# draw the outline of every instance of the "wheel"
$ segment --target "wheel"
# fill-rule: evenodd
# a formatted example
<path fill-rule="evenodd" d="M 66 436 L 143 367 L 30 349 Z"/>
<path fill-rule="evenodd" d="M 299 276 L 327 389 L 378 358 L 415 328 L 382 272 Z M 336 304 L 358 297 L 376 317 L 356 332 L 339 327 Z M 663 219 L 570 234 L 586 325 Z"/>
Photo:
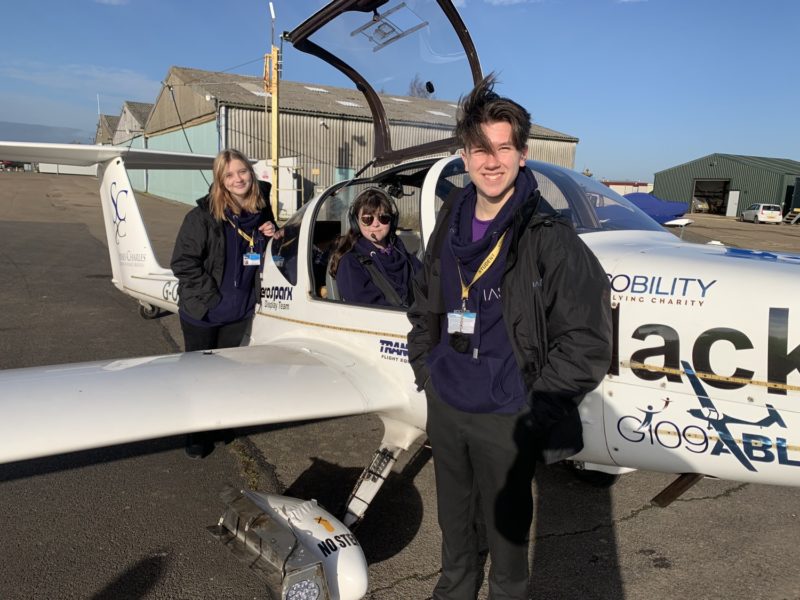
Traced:
<path fill-rule="evenodd" d="M 139 313 L 141 317 L 148 320 L 157 318 L 160 314 L 161 311 L 158 307 L 150 305 L 151 304 L 140 303 L 139 308 Z"/>

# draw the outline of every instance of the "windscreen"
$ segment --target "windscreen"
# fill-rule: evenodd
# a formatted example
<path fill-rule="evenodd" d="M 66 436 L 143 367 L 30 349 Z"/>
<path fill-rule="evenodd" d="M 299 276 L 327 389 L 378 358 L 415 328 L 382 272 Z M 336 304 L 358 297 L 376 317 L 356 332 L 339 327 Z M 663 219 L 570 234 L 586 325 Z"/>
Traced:
<path fill-rule="evenodd" d="M 542 198 L 553 208 L 572 221 L 578 233 L 586 233 L 600 231 L 638 230 L 664 232 L 663 228 L 628 200 L 601 183 L 570 170 L 550 164 L 528 160 L 527 165 L 533 173 L 537 181 Z M 453 161 L 443 170 L 437 183 L 437 198 L 440 202 L 455 189 L 463 188 L 470 182 L 461 158 Z"/>
<path fill-rule="evenodd" d="M 336 16 L 306 38 L 356 71 L 377 94 L 388 121 L 390 139 L 386 145 L 396 152 L 430 142 L 451 137 L 458 99 L 473 88 L 473 71 L 463 45 L 450 21 L 437 2 L 430 0 L 390 0 L 373 12 L 350 10 Z M 366 98 L 362 106 L 342 105 L 341 112 L 348 115 L 348 110 L 369 110 Z"/>

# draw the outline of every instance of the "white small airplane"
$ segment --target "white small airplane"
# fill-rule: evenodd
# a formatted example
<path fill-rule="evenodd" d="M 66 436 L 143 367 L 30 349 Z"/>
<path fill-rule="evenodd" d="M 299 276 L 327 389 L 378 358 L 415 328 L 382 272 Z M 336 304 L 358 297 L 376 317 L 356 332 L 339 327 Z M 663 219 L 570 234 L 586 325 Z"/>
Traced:
<path fill-rule="evenodd" d="M 450 0 L 409 2 L 378 12 L 386 1 L 337 0 L 285 36 L 297 48 L 323 58 L 350 77 L 365 95 L 375 120 L 375 165 L 394 165 L 375 174 L 336 184 L 302 207 L 285 225 L 284 238 L 270 242 L 263 270 L 261 297 L 249 345 L 235 349 L 0 371 L 0 463 L 180 434 L 366 413 L 378 414 L 385 428 L 382 441 L 351 494 L 342 524 L 317 505 L 249 492 L 230 498 L 233 514 L 226 513 L 220 537 L 240 538 L 242 547 L 258 545 L 249 538 L 258 527 L 236 527 L 246 513 L 255 524 L 276 520 L 283 529 L 311 532 L 310 553 L 323 565 L 301 568 L 284 586 L 317 584 L 334 598 L 355 598 L 366 592 L 363 557 L 347 527 L 361 519 L 400 454 L 425 433 L 425 396 L 416 390 L 407 358 L 406 334 L 410 326 L 401 309 L 348 304 L 334 299 L 334 282 L 326 278 L 325 248 L 346 229 L 348 204 L 366 186 L 380 186 L 405 210 L 399 233 L 408 247 L 423 252 L 443 198 L 469 181 L 459 157 L 429 157 L 458 147 L 452 138 L 418 147 L 396 149 L 375 82 L 353 67 L 360 57 L 345 60 L 325 49 L 382 51 L 393 44 L 430 42 L 436 26 L 460 44 L 467 71 L 458 93 L 465 93 L 483 76 L 467 31 Z M 800 256 L 682 242 L 608 187 L 565 168 L 529 160 L 546 201 L 567 217 L 607 270 L 614 321 L 613 360 L 606 379 L 580 404 L 585 448 L 570 460 L 581 472 L 611 483 L 619 474 L 640 468 L 680 475 L 656 500 L 664 506 L 701 477 L 790 486 L 800 486 L 800 317 L 790 311 L 800 294 Z M 125 168 L 208 168 L 213 157 L 111 147 L 0 143 L 0 159 L 97 166 L 114 286 L 139 301 L 144 317 L 160 310 L 177 312 L 177 278 L 157 263 Z M 270 400 L 229 385 L 254 371 L 271 383 Z M 423 24 L 400 28 L 384 16 L 412 5 Z M 433 65 L 450 73 L 454 68 L 449 57 Z M 331 37 L 310 41 L 335 22 Z M 335 35 L 350 41 L 336 45 Z M 370 54 L 363 65 L 377 63 Z"/>

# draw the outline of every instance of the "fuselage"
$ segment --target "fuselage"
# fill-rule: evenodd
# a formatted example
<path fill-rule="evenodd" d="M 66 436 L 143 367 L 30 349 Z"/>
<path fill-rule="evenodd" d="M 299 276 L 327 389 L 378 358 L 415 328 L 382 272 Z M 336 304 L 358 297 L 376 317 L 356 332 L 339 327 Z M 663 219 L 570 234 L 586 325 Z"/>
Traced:
<path fill-rule="evenodd" d="M 586 448 L 575 459 L 593 463 L 678 473 L 697 472 L 729 479 L 800 485 L 800 443 L 797 404 L 800 399 L 800 327 L 791 313 L 792 298 L 799 296 L 791 277 L 800 272 L 800 256 L 775 254 L 684 242 L 656 226 L 645 229 L 611 227 L 603 218 L 612 194 L 599 201 L 589 188 L 580 207 L 570 195 L 580 191 L 584 183 L 576 173 L 572 182 L 558 186 L 557 176 L 568 171 L 560 169 L 542 189 L 559 190 L 564 210 L 576 214 L 594 209 L 597 215 L 593 229 L 582 222 L 575 224 L 583 239 L 599 258 L 609 277 L 614 325 L 614 360 L 602 385 L 581 403 Z M 325 193 L 306 207 L 290 228 L 297 244 L 296 269 L 287 277 L 286 258 L 265 262 L 261 303 L 253 330 L 253 343 L 322 344 L 367 395 L 383 393 L 370 387 L 370 369 L 390 379 L 406 398 L 402 408 L 380 416 L 408 429 L 409 440 L 423 433 L 425 421 L 425 397 L 416 390 L 407 356 L 406 335 L 410 327 L 403 310 L 353 305 L 326 299 L 312 267 L 320 222 L 332 222 L 327 208 L 336 197 Z M 429 236 L 437 206 L 437 188 L 454 164 L 451 158 L 432 165 L 418 194 L 421 238 Z M 708 397 L 702 403 L 687 377 L 683 361 L 696 371 Z M 697 416 L 698 409 L 713 410 L 728 417 L 724 427 Z M 783 420 L 762 424 L 770 409 L 778 413 Z"/>

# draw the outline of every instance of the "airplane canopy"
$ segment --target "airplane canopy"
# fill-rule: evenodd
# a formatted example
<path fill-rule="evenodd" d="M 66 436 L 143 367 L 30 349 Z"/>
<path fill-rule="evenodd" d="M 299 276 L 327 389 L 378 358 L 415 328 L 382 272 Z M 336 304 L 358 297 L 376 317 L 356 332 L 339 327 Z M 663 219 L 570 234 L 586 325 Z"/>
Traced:
<path fill-rule="evenodd" d="M 460 145 L 451 134 L 458 98 L 469 92 L 482 77 L 477 54 L 466 27 L 450 0 L 334 0 L 293 30 L 283 35 L 297 49 L 322 59 L 347 76 L 363 94 L 372 115 L 374 130 L 374 160 L 377 165 L 393 163 L 416 157 L 455 150 Z M 390 103 L 395 114 L 397 106 L 433 97 L 453 100 L 448 112 L 432 107 L 430 127 L 441 130 L 441 140 L 417 145 L 405 134 L 406 146 L 401 146 L 401 127 L 409 123 L 395 117 L 390 124 L 385 104 Z"/>

